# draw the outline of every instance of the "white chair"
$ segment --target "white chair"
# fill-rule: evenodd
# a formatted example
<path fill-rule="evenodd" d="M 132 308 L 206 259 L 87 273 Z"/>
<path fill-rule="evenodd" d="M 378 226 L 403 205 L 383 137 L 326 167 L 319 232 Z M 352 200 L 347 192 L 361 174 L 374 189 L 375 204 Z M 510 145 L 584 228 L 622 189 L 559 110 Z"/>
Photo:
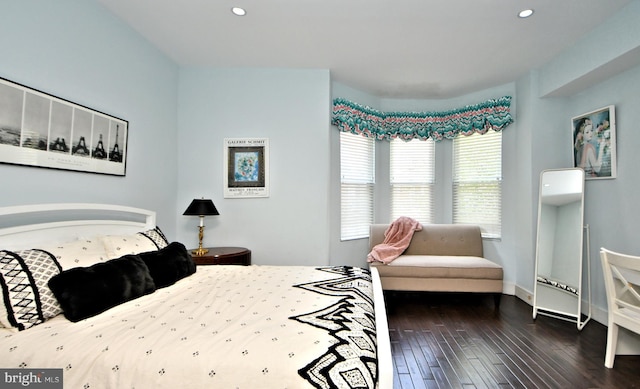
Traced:
<path fill-rule="evenodd" d="M 618 341 L 618 330 L 620 326 L 640 335 L 640 257 L 617 253 L 601 247 L 600 253 L 603 267 L 608 306 L 608 326 L 607 343 L 605 359 L 605 365 L 608 369 L 613 367 Z"/>

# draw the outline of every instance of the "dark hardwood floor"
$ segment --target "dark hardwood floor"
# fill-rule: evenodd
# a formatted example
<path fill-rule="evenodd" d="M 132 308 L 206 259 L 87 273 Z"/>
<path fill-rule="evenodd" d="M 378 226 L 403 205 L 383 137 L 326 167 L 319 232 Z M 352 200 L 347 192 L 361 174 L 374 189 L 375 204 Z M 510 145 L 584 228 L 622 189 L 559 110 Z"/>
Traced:
<path fill-rule="evenodd" d="M 538 315 L 537 320 L 532 320 L 532 307 L 514 296 L 503 295 L 499 311 L 494 310 L 493 297 L 480 295 L 401 292 L 385 292 L 394 365 L 394 389 L 421 388 L 640 388 L 640 356 L 616 356 L 614 369 L 604 368 L 604 356 L 606 344 L 606 327 L 592 320 L 579 332 L 574 323 Z"/>

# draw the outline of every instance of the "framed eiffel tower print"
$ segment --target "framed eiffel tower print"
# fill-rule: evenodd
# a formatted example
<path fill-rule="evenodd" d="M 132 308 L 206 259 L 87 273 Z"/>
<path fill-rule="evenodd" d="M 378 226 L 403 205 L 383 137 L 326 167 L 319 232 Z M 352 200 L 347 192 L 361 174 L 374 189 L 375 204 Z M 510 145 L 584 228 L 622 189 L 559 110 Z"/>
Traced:
<path fill-rule="evenodd" d="M 86 107 L 5 79 L 0 78 L 0 162 L 11 164 L 113 175 L 124 176 L 126 172 L 128 121 Z"/>

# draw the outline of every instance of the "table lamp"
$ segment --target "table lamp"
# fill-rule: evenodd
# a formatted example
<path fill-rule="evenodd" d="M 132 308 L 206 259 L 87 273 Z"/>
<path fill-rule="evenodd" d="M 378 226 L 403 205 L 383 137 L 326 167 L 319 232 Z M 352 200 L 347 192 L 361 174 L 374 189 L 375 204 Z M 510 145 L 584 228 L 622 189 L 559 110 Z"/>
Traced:
<path fill-rule="evenodd" d="M 200 216 L 199 235 L 199 248 L 191 252 L 198 257 L 205 254 L 209 251 L 202 247 L 202 243 L 204 234 L 204 216 L 219 215 L 217 210 L 211 199 L 194 199 L 183 214 L 183 215 L 194 216 Z"/>

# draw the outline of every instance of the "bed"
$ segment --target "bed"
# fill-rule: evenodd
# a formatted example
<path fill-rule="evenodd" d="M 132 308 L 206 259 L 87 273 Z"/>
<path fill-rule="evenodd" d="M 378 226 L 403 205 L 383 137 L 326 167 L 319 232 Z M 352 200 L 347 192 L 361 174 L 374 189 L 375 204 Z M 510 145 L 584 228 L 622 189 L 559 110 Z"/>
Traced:
<path fill-rule="evenodd" d="M 155 212 L 125 206 L 96 204 L 49 204 L 0 208 L 0 285 L 4 303 L 0 311 L 0 369 L 57 369 L 62 375 L 65 388 L 166 388 L 189 387 L 233 388 L 392 388 L 392 363 L 382 289 L 376 270 L 345 266 L 195 266 L 182 243 L 169 241 L 156 224 Z"/>

